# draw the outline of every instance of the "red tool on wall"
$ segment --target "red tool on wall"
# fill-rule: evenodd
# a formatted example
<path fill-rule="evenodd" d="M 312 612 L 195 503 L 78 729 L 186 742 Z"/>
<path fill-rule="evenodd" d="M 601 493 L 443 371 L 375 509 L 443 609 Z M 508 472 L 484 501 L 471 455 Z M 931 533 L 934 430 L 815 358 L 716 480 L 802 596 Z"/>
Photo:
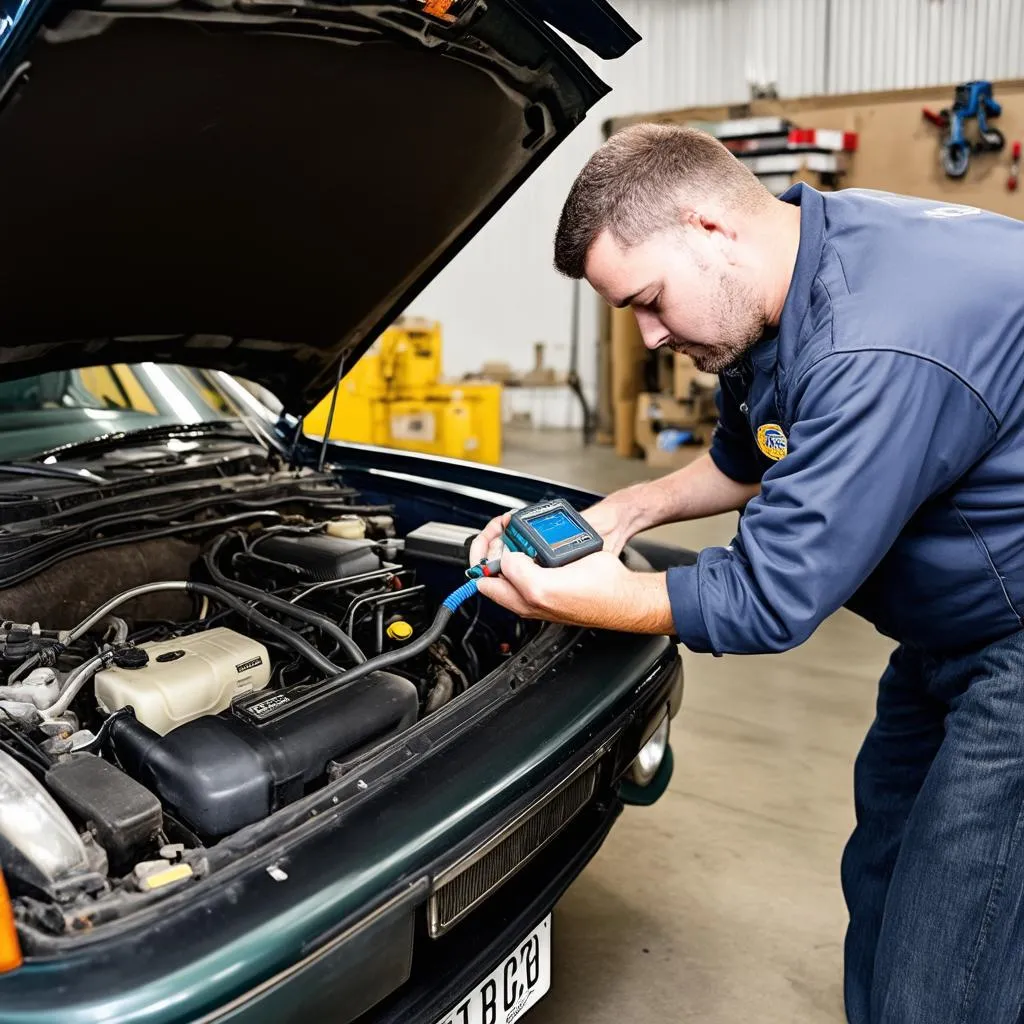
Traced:
<path fill-rule="evenodd" d="M 1019 185 L 1021 150 L 1021 141 L 1013 141 L 1011 152 L 1011 163 L 1009 175 L 1007 182 L 1007 189 L 1012 192 L 1017 190 Z"/>

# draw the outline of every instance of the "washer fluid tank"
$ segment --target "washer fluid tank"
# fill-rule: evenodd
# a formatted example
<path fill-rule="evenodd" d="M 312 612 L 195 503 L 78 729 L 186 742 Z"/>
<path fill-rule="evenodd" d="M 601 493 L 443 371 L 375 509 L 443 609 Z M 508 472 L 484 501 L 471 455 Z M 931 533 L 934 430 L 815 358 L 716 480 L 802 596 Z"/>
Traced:
<path fill-rule="evenodd" d="M 119 651 L 114 664 L 95 675 L 95 694 L 100 707 L 109 713 L 128 705 L 132 706 L 139 721 L 160 735 L 197 718 L 225 711 L 236 697 L 266 688 L 270 678 L 271 667 L 267 648 L 250 638 L 227 628 L 215 627 L 205 632 L 168 640 L 145 643 Z"/>

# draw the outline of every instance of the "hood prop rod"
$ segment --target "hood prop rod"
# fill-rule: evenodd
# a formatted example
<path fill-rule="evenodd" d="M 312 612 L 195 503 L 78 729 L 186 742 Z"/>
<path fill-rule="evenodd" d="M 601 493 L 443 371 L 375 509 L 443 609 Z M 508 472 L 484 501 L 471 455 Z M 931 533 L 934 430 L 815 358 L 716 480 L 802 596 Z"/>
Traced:
<path fill-rule="evenodd" d="M 338 368 L 334 387 L 331 394 L 331 401 L 321 443 L 317 466 L 317 472 L 323 472 L 325 462 L 326 450 L 332 427 L 337 402 L 338 392 L 343 374 L 345 358 L 343 353 L 339 358 Z"/>

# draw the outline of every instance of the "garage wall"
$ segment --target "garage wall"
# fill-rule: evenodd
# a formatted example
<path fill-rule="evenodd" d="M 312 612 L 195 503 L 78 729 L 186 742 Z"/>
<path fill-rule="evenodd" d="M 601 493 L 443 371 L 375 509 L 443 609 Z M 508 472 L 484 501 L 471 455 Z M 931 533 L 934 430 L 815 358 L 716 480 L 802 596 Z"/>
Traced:
<path fill-rule="evenodd" d="M 1020 0 L 612 0 L 619 11 L 645 38 L 622 59 L 609 62 L 588 58 L 597 72 L 614 90 L 451 265 L 411 306 L 409 312 L 441 320 L 445 328 L 445 371 L 454 376 L 479 367 L 485 358 L 503 359 L 525 370 L 532 365 L 534 341 L 546 342 L 548 364 L 562 369 L 568 364 L 572 286 L 551 269 L 551 239 L 561 205 L 574 176 L 601 139 L 600 123 L 615 115 L 747 100 L 752 86 L 774 85 L 781 97 L 933 85 L 970 79 L 1024 77 L 1024 2 Z M 578 409 L 565 391 L 539 391 L 508 395 L 507 409 L 529 411 L 537 424 L 553 426 L 577 425 Z M 585 288 L 582 305 L 581 368 L 585 386 L 594 393 L 597 304 Z"/>
<path fill-rule="evenodd" d="M 1019 77 L 1024 64 L 1024 4 L 1019 0 L 831 0 L 828 92 L 841 94 L 863 91 L 901 89 L 945 84 L 978 78 L 1003 79 Z"/>

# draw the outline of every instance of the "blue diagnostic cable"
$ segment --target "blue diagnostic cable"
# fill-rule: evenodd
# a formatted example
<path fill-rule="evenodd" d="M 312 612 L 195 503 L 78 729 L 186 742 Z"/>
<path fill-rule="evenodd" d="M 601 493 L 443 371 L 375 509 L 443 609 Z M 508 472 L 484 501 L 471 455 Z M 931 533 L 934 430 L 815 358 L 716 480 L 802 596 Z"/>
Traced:
<path fill-rule="evenodd" d="M 477 578 L 471 578 L 448 596 L 442 603 L 442 607 L 447 608 L 450 614 L 454 614 L 460 606 L 472 597 L 478 592 Z"/>

